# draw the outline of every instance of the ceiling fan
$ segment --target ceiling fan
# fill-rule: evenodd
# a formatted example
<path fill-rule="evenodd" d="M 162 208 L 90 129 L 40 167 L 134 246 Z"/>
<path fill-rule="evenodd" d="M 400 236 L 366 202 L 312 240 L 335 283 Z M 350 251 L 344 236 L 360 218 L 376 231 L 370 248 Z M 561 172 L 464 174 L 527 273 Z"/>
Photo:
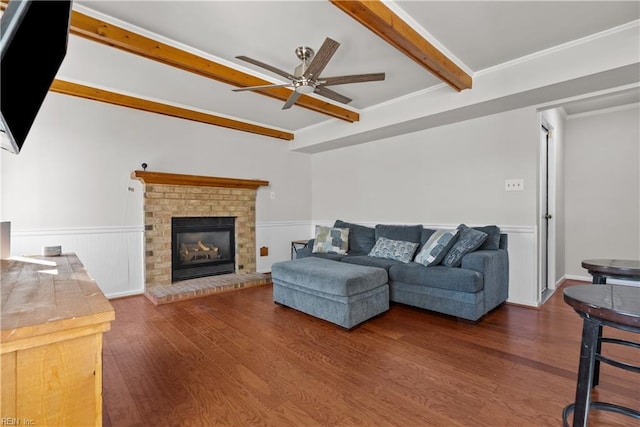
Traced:
<path fill-rule="evenodd" d="M 341 44 L 327 37 L 316 54 L 311 47 L 301 46 L 295 50 L 296 56 L 303 62 L 297 66 L 292 74 L 257 60 L 244 56 L 237 56 L 236 58 L 263 68 L 288 79 L 290 83 L 253 86 L 234 89 L 233 92 L 261 90 L 279 87 L 290 87 L 294 90 L 285 103 L 282 109 L 290 109 L 302 94 L 314 93 L 345 104 L 353 100 L 325 87 L 327 86 L 373 81 L 380 81 L 385 79 L 385 73 L 376 73 L 327 77 L 319 76 Z"/>

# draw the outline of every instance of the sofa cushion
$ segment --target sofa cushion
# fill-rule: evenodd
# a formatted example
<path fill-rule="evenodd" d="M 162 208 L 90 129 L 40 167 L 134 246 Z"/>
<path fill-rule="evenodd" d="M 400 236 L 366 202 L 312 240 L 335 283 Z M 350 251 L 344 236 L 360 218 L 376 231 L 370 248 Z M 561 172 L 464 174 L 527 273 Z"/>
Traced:
<path fill-rule="evenodd" d="M 451 268 L 441 265 L 426 267 L 420 264 L 413 262 L 406 264 L 398 264 L 394 265 L 389 268 L 389 278 L 391 283 L 396 282 L 446 289 L 464 292 L 479 292 L 484 286 L 482 274 L 476 271 L 460 268 Z"/>
<path fill-rule="evenodd" d="M 367 255 L 358 255 L 356 256 L 348 255 L 343 257 L 340 261 L 344 263 L 348 263 L 366 266 L 376 267 L 383 268 L 387 270 L 392 266 L 397 265 L 402 265 L 403 263 L 399 261 L 383 258 L 371 257 Z"/>
<path fill-rule="evenodd" d="M 433 266 L 439 264 L 444 257 L 455 242 L 458 232 L 457 228 L 456 230 L 436 230 L 430 237 L 416 256 L 414 261 L 425 266 Z"/>
<path fill-rule="evenodd" d="M 459 236 L 454 244 L 442 260 L 442 264 L 448 267 L 458 267 L 462 262 L 463 256 L 475 250 L 481 246 L 487 238 L 488 234 L 484 232 L 470 228 L 464 224 L 460 224 L 458 227 L 459 233 L 458 231 Z"/>
<path fill-rule="evenodd" d="M 488 234 L 488 236 L 484 243 L 477 250 L 498 250 L 499 248 L 501 232 L 499 227 L 495 225 L 487 225 L 489 226 L 476 227 L 472 227 L 473 229 L 478 230 L 484 232 Z"/>
<path fill-rule="evenodd" d="M 368 254 L 376 243 L 375 229 L 374 228 L 346 222 L 340 220 L 336 220 L 333 227 L 342 228 L 349 228 L 349 246 L 348 250 L 349 254 L 360 255 Z"/>
<path fill-rule="evenodd" d="M 368 256 L 395 260 L 406 263 L 412 260 L 416 249 L 418 247 L 418 243 L 388 239 L 384 237 L 380 237 L 368 255 Z"/>
<path fill-rule="evenodd" d="M 393 240 L 405 241 L 409 242 L 420 243 L 421 234 L 423 229 L 422 225 L 394 225 L 378 224 L 375 228 L 375 237 L 376 241 L 381 237 Z"/>
<path fill-rule="evenodd" d="M 315 239 L 312 253 L 329 253 L 346 254 L 348 247 L 349 228 L 343 228 L 329 227 L 317 225 L 315 231 Z"/>

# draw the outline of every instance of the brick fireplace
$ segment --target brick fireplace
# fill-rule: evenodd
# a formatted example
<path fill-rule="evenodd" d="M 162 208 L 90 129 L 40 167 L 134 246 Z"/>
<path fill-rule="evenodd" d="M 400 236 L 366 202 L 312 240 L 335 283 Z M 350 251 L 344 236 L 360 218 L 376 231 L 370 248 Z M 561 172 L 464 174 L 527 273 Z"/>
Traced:
<path fill-rule="evenodd" d="M 235 217 L 235 275 L 251 274 L 256 272 L 255 205 L 257 187 L 269 185 L 267 181 L 171 174 L 155 172 L 134 171 L 131 178 L 138 179 L 144 183 L 145 259 L 145 286 L 147 290 L 154 287 L 176 285 L 172 280 L 172 218 L 181 217 Z"/>

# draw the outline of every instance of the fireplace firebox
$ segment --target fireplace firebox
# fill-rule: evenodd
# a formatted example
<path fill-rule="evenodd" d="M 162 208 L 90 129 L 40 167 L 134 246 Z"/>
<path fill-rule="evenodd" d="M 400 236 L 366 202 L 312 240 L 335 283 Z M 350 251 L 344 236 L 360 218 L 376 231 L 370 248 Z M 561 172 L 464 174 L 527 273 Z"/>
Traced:
<path fill-rule="evenodd" d="M 235 273 L 235 217 L 172 217 L 172 282 L 208 276 L 231 273 Z"/>

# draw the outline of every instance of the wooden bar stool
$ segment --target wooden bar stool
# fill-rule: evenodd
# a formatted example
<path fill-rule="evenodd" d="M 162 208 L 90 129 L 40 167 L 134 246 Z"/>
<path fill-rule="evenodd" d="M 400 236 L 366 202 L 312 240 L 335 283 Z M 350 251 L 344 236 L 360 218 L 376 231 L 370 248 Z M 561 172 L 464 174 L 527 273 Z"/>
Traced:
<path fill-rule="evenodd" d="M 564 291 L 564 301 L 571 306 L 583 319 L 583 327 L 579 367 L 575 398 L 574 402 L 564 408 L 563 413 L 563 425 L 569 427 L 568 416 L 573 413 L 573 426 L 588 426 L 589 409 L 609 411 L 640 419 L 640 411 L 607 402 L 591 402 L 591 389 L 597 385 L 593 382 L 595 369 L 597 361 L 640 374 L 640 366 L 632 365 L 605 357 L 600 354 L 600 348 L 603 343 L 630 346 L 640 350 L 640 343 L 624 340 L 602 337 L 598 333 L 604 326 L 611 327 L 640 334 L 640 287 L 616 285 L 601 285 L 580 285 L 568 287 Z"/>

